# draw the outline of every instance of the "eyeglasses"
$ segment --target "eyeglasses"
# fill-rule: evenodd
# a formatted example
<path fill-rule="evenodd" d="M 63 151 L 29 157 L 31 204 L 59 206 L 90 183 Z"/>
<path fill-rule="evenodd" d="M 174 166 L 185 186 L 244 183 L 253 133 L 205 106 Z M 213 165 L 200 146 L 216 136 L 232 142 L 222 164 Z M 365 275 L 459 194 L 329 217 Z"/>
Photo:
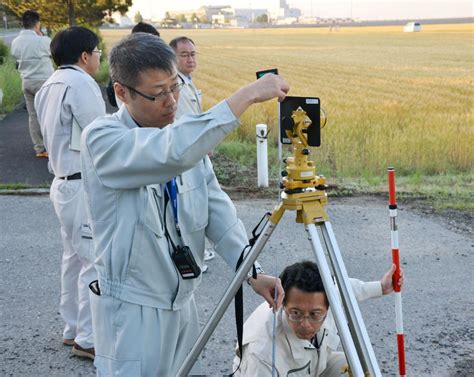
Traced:
<path fill-rule="evenodd" d="M 124 84 L 120 84 L 125 87 L 126 87 L 131 91 L 141 96 L 146 99 L 154 102 L 159 101 L 164 101 L 170 93 L 174 95 L 180 92 L 181 88 L 183 87 L 184 83 L 177 83 L 170 88 L 170 90 L 161 92 L 155 96 L 150 96 L 139 91 L 134 88 Z"/>
<path fill-rule="evenodd" d="M 194 58 L 196 57 L 198 53 L 197 51 L 192 51 L 194 52 L 187 53 L 185 52 L 178 54 L 178 58 L 179 57 L 183 59 L 188 59 L 190 57 Z"/>
<path fill-rule="evenodd" d="M 97 50 L 93 50 L 92 53 L 97 53 L 99 56 L 99 58 L 102 54 L 102 50 L 98 49 Z"/>
<path fill-rule="evenodd" d="M 325 319 L 327 315 L 327 312 L 323 314 L 324 313 L 316 312 L 310 313 L 310 315 L 309 316 L 305 316 L 300 312 L 296 310 L 289 310 L 291 311 L 286 311 L 289 321 L 301 323 L 303 320 L 307 318 L 310 322 L 315 323 L 322 323 Z"/>

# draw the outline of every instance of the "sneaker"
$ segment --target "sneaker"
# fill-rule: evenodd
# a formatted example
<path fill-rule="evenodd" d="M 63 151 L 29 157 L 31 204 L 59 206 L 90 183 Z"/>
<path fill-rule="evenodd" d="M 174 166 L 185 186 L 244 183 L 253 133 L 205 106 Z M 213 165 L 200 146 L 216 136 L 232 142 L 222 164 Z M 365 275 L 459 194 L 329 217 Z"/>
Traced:
<path fill-rule="evenodd" d="M 49 156 L 47 151 L 43 151 L 43 152 L 36 153 L 36 157 L 39 158 L 48 158 L 48 156 Z"/>
<path fill-rule="evenodd" d="M 95 350 L 92 346 L 92 348 L 83 348 L 76 343 L 74 341 L 74 344 L 72 350 L 72 354 L 79 357 L 90 358 L 88 359 L 94 360 L 95 358 Z"/>
<path fill-rule="evenodd" d="M 69 346 L 73 346 L 74 344 L 74 339 L 69 339 L 63 338 L 63 345 Z"/>
<path fill-rule="evenodd" d="M 205 249 L 204 254 L 204 260 L 207 261 L 213 259 L 215 256 L 215 252 L 211 249 Z"/>

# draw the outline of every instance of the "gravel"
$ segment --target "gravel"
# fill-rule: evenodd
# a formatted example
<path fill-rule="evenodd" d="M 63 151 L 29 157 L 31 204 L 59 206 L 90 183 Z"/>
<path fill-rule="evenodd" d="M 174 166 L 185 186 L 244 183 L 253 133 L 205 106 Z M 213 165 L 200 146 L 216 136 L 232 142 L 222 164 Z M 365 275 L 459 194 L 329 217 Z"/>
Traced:
<path fill-rule="evenodd" d="M 61 344 L 62 323 L 58 313 L 59 295 L 59 273 L 62 249 L 58 223 L 48 196 L 0 196 L 0 267 L 0 376 L 94 376 L 93 363 L 72 356 L 69 348 Z M 463 223 L 463 217 L 452 216 L 447 219 L 418 211 L 415 207 L 401 206 L 398 217 L 401 257 L 406 277 L 403 301 L 407 375 L 421 377 L 426 376 L 447 377 L 471 376 L 474 368 L 473 294 L 472 281 L 474 238 L 471 224 Z M 385 201 L 375 197 L 331 199 L 327 209 L 350 276 L 368 280 L 379 279 L 391 263 L 389 219 Z M 391 296 L 362 303 L 361 309 L 383 376 L 396 376 L 397 368 L 394 310 L 394 300 Z M 287 264 L 303 259 L 314 259 L 303 226 L 294 222 L 294 214 L 286 213 L 259 258 L 268 273 L 279 273 Z M 230 374 L 235 338 L 233 308 L 229 308 L 200 357 L 207 375 Z M 203 324 L 210 315 L 229 282 L 232 271 L 217 257 L 209 263 L 209 270 L 197 295 L 198 307 Z M 239 215 L 249 232 L 265 212 L 271 210 L 276 203 L 276 199 L 235 200 Z M 246 317 L 261 301 L 245 285 L 244 296 Z"/>

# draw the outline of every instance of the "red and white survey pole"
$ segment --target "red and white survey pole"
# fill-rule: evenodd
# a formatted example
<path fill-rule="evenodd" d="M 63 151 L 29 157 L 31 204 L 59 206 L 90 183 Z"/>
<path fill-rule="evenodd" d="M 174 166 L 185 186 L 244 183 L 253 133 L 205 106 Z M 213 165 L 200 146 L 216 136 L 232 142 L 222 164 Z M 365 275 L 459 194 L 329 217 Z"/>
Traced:
<path fill-rule="evenodd" d="M 396 269 L 393 275 L 393 283 L 395 299 L 396 321 L 399 368 L 399 376 L 404 377 L 405 375 L 405 360 L 404 337 L 403 323 L 402 306 L 401 289 L 399 285 L 400 273 L 400 258 L 399 253 L 398 230 L 396 222 L 397 212 L 397 207 L 395 185 L 395 174 L 394 169 L 390 167 L 388 170 L 389 198 L 389 209 L 391 233 L 391 242 L 393 263 L 396 265 Z"/>

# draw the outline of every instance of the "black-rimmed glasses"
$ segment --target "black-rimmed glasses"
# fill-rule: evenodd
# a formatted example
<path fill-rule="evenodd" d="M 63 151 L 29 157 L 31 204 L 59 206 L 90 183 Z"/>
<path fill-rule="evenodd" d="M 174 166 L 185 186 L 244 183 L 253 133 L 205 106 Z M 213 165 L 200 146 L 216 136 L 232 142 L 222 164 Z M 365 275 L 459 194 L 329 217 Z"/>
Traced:
<path fill-rule="evenodd" d="M 174 94 L 172 95 L 179 93 L 184 84 L 185 83 L 178 83 L 174 85 L 167 91 L 163 91 L 156 95 L 157 96 L 152 96 L 145 94 L 130 86 L 121 83 L 121 85 L 129 89 L 130 91 L 135 93 L 141 96 L 146 99 L 154 102 L 159 101 L 164 101 L 167 97 L 170 94 Z"/>

